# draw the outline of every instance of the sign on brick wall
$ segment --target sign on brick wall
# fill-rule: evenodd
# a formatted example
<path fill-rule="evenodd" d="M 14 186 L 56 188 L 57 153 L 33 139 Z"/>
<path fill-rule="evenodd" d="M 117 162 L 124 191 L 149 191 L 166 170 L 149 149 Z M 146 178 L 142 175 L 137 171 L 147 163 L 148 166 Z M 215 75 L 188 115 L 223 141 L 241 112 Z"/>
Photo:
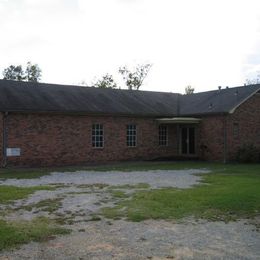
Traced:
<path fill-rule="evenodd" d="M 9 156 L 20 156 L 21 154 L 21 149 L 19 148 L 7 148 L 6 151 L 6 155 Z"/>

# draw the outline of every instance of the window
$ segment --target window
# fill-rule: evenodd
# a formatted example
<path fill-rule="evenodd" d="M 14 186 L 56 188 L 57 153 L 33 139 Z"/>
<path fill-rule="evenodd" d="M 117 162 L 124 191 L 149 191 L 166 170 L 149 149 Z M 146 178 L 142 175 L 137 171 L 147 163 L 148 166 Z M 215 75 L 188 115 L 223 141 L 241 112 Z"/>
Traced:
<path fill-rule="evenodd" d="M 136 136 L 137 138 L 136 131 L 136 125 L 134 125 L 130 124 L 132 125 L 127 125 L 127 146 L 130 147 L 135 147 L 136 145 L 136 138 L 137 140 Z"/>
<path fill-rule="evenodd" d="M 239 136 L 239 123 L 234 123 L 233 126 L 233 134 L 234 138 L 238 138 Z"/>
<path fill-rule="evenodd" d="M 167 146 L 168 144 L 168 127 L 163 125 L 160 125 L 159 128 L 159 145 L 162 146 Z"/>
<path fill-rule="evenodd" d="M 93 124 L 92 127 L 92 147 L 97 148 L 103 148 L 104 142 L 104 136 L 103 125 L 101 124 Z"/>

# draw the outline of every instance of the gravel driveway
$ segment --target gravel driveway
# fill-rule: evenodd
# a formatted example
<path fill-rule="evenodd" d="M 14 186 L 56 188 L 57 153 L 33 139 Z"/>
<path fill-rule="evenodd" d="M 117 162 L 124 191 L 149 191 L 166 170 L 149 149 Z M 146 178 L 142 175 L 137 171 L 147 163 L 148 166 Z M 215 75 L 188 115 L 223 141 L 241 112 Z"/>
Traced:
<path fill-rule="evenodd" d="M 18 250 L 0 252 L 0 259 L 105 259 L 211 259 L 260 259 L 260 234 L 255 225 L 260 220 L 243 220 L 229 223 L 219 222 L 196 221 L 192 219 L 185 219 L 180 223 L 169 221 L 159 221 L 151 220 L 138 223 L 129 222 L 124 220 L 108 220 L 102 217 L 99 221 L 92 221 L 93 215 L 98 215 L 101 208 L 115 205 L 120 199 L 112 196 L 111 189 L 118 189 L 130 194 L 137 190 L 167 187 L 188 188 L 200 182 L 201 178 L 197 173 L 208 173 L 206 169 L 196 170 L 187 170 L 124 172 L 91 172 L 81 171 L 73 173 L 67 173 L 56 172 L 37 179 L 26 179 L 22 180 L 10 179 L 0 181 L 0 185 L 32 186 L 39 185 L 53 185 L 55 190 L 42 190 L 36 192 L 25 199 L 17 201 L 9 207 L 10 212 L 5 218 L 11 220 L 32 219 L 39 216 L 46 216 L 50 218 L 62 217 L 71 223 L 65 222 L 65 226 L 73 230 L 70 235 L 57 237 L 56 239 L 42 243 L 31 243 L 23 246 Z M 36 207 L 37 203 L 44 201 L 58 201 L 57 208 L 51 212 L 46 211 L 44 207 Z M 0 209 L 5 210 L 5 206 L 0 204 Z M 139 185 L 145 183 L 150 185 Z"/>
<path fill-rule="evenodd" d="M 234 260 L 259 259 L 259 232 L 255 232 L 255 227 L 243 221 L 233 222 L 226 224 L 222 222 L 195 222 L 191 220 L 187 220 L 182 224 L 166 221 L 155 221 L 151 220 L 138 223 L 127 222 L 120 220 L 112 223 L 105 221 L 82 223 L 75 224 L 73 233 L 68 236 L 59 237 L 54 240 L 48 241 L 44 243 L 32 243 L 25 245 L 18 251 L 0 253 L 0 259 L 12 259 L 16 260 L 25 259 L 32 259 L 36 260 L 41 259 L 48 260 L 52 259 L 63 260 L 76 260 L 83 259 L 108 260 L 113 259 L 128 260 L 151 259 L 156 260 L 163 259 L 167 260 L 172 259 L 213 259 L 224 260 L 222 259 Z"/>
<path fill-rule="evenodd" d="M 67 172 L 55 172 L 49 175 L 43 176 L 38 179 L 25 179 L 23 180 L 11 179 L 0 181 L 0 185 L 13 185 L 22 187 L 23 186 L 32 186 L 54 184 L 60 184 L 58 183 L 75 185 L 88 184 L 95 184 L 99 183 L 111 185 L 123 185 L 128 184 L 132 185 L 140 183 L 147 183 L 153 188 L 167 187 L 188 188 L 193 185 L 198 183 L 202 178 L 193 174 L 203 173 L 207 173 L 210 171 L 203 169 L 190 169 L 188 170 L 169 170 L 139 171 L 129 172 L 109 171 L 105 172 L 91 171 L 79 171 L 71 173 Z"/>

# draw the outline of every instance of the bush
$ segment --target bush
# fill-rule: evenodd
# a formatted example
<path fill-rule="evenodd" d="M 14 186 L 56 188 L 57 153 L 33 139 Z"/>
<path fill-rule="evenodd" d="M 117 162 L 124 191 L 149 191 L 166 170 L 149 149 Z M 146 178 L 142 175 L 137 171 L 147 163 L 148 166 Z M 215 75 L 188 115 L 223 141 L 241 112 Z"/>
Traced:
<path fill-rule="evenodd" d="M 252 144 L 246 144 L 244 145 L 238 149 L 237 153 L 236 158 L 238 162 L 247 163 L 255 163 L 260 162 L 260 149 L 255 146 Z"/>

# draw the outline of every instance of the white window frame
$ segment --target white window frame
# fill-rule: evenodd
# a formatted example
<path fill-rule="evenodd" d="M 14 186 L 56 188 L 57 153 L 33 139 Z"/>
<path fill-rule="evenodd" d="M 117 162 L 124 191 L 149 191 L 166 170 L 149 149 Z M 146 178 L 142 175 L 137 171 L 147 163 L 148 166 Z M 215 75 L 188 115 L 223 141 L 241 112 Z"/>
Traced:
<path fill-rule="evenodd" d="M 92 125 L 92 133 L 91 138 L 92 146 L 93 148 L 102 149 L 104 146 L 104 129 L 103 124 L 95 123 L 93 124 Z"/>
<path fill-rule="evenodd" d="M 127 147 L 136 147 L 137 145 L 137 125 L 135 124 L 128 124 L 126 127 L 126 143 Z"/>
<path fill-rule="evenodd" d="M 159 146 L 168 146 L 168 126 L 166 125 L 159 125 L 158 130 L 159 134 L 158 143 L 159 141 Z"/>

